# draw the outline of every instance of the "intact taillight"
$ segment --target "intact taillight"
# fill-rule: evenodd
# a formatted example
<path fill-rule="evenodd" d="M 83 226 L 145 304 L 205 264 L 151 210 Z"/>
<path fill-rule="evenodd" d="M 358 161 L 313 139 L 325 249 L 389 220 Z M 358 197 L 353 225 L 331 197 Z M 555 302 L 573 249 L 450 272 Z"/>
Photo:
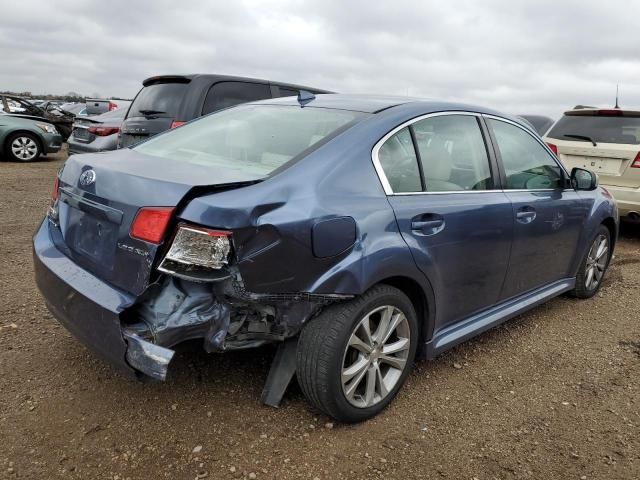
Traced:
<path fill-rule="evenodd" d="M 159 268 L 164 272 L 186 276 L 197 277 L 201 273 L 209 270 L 218 270 L 227 264 L 231 250 L 231 232 L 203 228 L 184 224 L 180 224 L 170 247 Z"/>
<path fill-rule="evenodd" d="M 119 132 L 121 128 L 117 127 L 91 127 L 87 130 L 91 133 L 98 136 L 108 136 Z"/>
<path fill-rule="evenodd" d="M 558 154 L 558 147 L 556 145 L 549 143 L 547 143 L 547 145 L 553 152 L 557 157 Z"/>
<path fill-rule="evenodd" d="M 159 244 L 162 240 L 167 227 L 174 211 L 174 207 L 144 207 L 139 209 L 130 228 L 130 237 L 152 243 Z"/>
<path fill-rule="evenodd" d="M 59 183 L 59 177 L 56 175 L 51 195 L 51 201 L 54 202 L 56 201 L 58 197 Z"/>
<path fill-rule="evenodd" d="M 187 122 L 181 121 L 173 120 L 175 121 L 172 121 L 170 128 L 173 129 L 181 126 L 185 124 Z"/>
<path fill-rule="evenodd" d="M 640 152 L 638 152 L 631 165 L 631 168 L 640 168 Z"/>
<path fill-rule="evenodd" d="M 109 112 L 117 109 L 118 108 L 117 104 L 114 103 L 110 101 L 108 105 Z"/>

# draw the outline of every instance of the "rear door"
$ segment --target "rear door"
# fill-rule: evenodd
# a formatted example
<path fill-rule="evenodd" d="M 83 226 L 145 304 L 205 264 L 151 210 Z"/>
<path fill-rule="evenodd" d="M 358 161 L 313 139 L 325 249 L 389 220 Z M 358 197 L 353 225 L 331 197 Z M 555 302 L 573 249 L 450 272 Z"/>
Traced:
<path fill-rule="evenodd" d="M 440 328 L 486 308 L 497 302 L 507 270 L 513 223 L 511 204 L 504 193 L 495 187 L 495 165 L 487 149 L 483 127 L 476 114 L 430 114 L 390 133 L 374 148 L 374 160 L 396 215 L 398 226 L 418 265 L 431 282 L 438 300 L 436 310 L 436 328 Z"/>
<path fill-rule="evenodd" d="M 571 276 L 570 270 L 584 223 L 592 202 L 589 198 L 581 198 L 578 193 L 568 186 L 567 175 L 539 138 L 514 122 L 496 118 L 487 118 L 487 123 L 492 133 L 501 170 L 503 188 L 512 204 L 514 221 L 513 239 L 508 271 L 501 298 L 506 299 L 547 284 Z"/>
<path fill-rule="evenodd" d="M 271 89 L 268 84 L 238 81 L 224 81 L 216 83 L 212 86 L 206 96 L 202 112 L 203 116 L 204 115 L 226 108 L 240 104 L 260 100 L 272 98 Z"/>
<path fill-rule="evenodd" d="M 190 79 L 177 77 L 171 81 L 163 79 L 157 83 L 152 83 L 143 87 L 135 98 L 130 107 L 121 129 L 120 148 L 129 146 L 140 142 L 171 128 L 173 121 L 180 120 L 179 116 L 184 99 L 188 91 Z"/>
<path fill-rule="evenodd" d="M 601 184 L 614 186 L 636 188 L 640 187 L 640 117 L 640 112 L 627 112 L 620 110 L 589 110 L 585 111 L 567 112 L 554 126 L 547 135 L 546 140 L 557 148 L 558 157 L 568 170 L 576 167 L 585 168 L 597 173 Z M 576 135 L 584 137 L 580 139 L 571 138 Z M 595 146 L 589 139 L 594 140 Z"/>

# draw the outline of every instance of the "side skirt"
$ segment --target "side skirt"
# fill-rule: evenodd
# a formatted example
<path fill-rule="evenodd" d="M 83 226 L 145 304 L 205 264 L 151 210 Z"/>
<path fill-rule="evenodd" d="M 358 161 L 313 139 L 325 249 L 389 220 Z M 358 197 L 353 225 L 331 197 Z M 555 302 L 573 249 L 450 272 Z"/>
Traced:
<path fill-rule="evenodd" d="M 430 342 L 426 342 L 426 358 L 431 359 L 451 348 L 514 317 L 559 295 L 574 288 L 575 284 L 575 278 L 560 280 L 526 293 L 520 296 L 506 301 L 480 313 L 437 331 Z"/>

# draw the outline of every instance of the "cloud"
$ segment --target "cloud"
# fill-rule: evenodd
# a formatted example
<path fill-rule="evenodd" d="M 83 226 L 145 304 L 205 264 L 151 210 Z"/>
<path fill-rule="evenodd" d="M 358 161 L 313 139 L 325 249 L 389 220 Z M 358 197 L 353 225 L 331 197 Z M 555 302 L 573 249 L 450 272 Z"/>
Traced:
<path fill-rule="evenodd" d="M 349 93 L 379 93 L 418 96 L 480 104 L 513 113 L 538 113 L 557 116 L 565 109 L 578 103 L 612 105 L 616 83 L 620 83 L 622 106 L 640 105 L 640 58 L 637 54 L 636 18 L 640 18 L 640 2 L 563 1 L 542 0 L 524 3 L 502 0 L 448 2 L 395 0 L 305 2 L 300 0 L 213 2 L 204 0 L 185 2 L 165 1 L 21 0 L 4 7 L 0 27 L 0 89 L 24 90 L 62 94 L 70 91 L 132 97 L 147 76 L 169 73 L 217 72 L 287 81 Z"/>

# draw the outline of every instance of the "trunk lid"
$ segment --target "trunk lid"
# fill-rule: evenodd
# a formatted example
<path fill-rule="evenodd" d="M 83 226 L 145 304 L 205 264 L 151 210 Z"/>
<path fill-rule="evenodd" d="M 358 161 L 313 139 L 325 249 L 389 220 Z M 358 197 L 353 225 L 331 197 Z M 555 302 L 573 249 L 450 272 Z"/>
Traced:
<path fill-rule="evenodd" d="M 138 295 L 146 288 L 156 256 L 162 246 L 131 238 L 128 232 L 139 208 L 152 206 L 165 207 L 178 207 L 193 189 L 237 188 L 261 180 L 248 174 L 231 170 L 223 171 L 196 165 L 185 165 L 171 160 L 144 155 L 128 148 L 107 154 L 87 154 L 70 156 L 60 175 L 57 224 L 60 234 L 58 238 L 59 247 L 78 264 L 100 278 L 125 291 Z M 93 182 L 81 181 L 81 175 L 90 170 L 94 171 Z M 171 234 L 171 223 L 166 233 Z"/>
<path fill-rule="evenodd" d="M 121 129 L 121 134 L 119 147 L 124 148 L 141 142 L 155 135 L 170 129 L 171 125 L 174 117 L 160 116 L 143 117 L 135 117 L 127 118 L 123 123 Z"/>
<path fill-rule="evenodd" d="M 548 142 L 557 146 L 559 160 L 570 170 L 575 167 L 584 168 L 595 172 L 599 177 L 599 182 L 603 185 L 609 185 L 635 188 L 640 187 L 640 169 L 630 167 L 640 150 L 640 145 L 633 145 L 609 143 L 598 143 L 595 147 L 588 142 L 576 141 L 567 141 L 549 138 Z"/>

